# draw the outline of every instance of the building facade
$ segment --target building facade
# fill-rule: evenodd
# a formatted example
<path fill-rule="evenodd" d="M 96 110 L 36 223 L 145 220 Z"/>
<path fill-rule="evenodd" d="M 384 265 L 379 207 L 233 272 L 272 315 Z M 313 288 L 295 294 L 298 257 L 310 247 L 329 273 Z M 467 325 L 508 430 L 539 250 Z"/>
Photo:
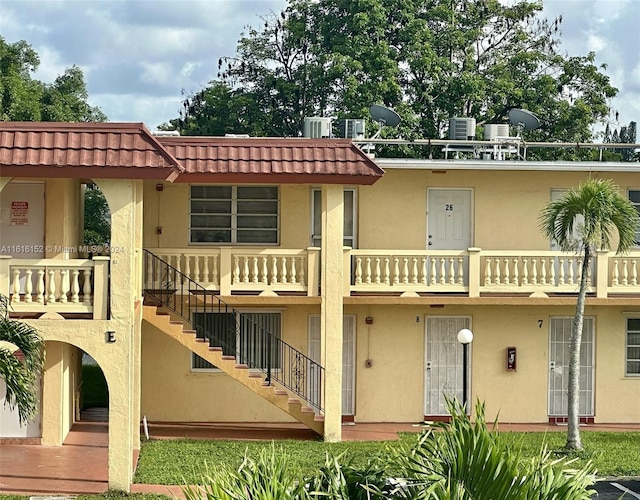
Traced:
<path fill-rule="evenodd" d="M 627 163 L 526 161 L 501 155 L 446 160 L 372 159 L 349 140 L 155 137 L 141 124 L 79 124 L 5 123 L 0 126 L 1 230 L 0 287 L 12 299 L 12 316 L 36 326 L 46 341 L 47 357 L 42 382 L 42 410 L 36 423 L 25 429 L 12 424 L 15 415 L 1 414 L 3 438 L 22 438 L 48 445 L 60 445 L 78 415 L 81 357 L 86 352 L 101 366 L 109 387 L 109 480 L 111 488 L 129 489 L 142 416 L 153 422 L 302 422 L 330 441 L 340 440 L 342 422 L 413 422 L 446 417 L 445 396 L 486 403 L 487 417 L 509 422 L 563 422 L 567 411 L 568 344 L 579 279 L 580 256 L 559 252 L 540 234 L 537 217 L 547 202 L 588 177 L 612 178 L 634 203 L 640 203 L 639 166 Z M 591 272 L 582 350 L 580 412 L 585 422 L 624 423 L 640 421 L 640 296 L 637 249 L 622 257 L 608 250 L 597 253 Z M 112 233 L 109 248 L 90 249 L 82 241 L 82 187 L 89 182 L 97 184 L 110 204 Z M 473 331 L 473 342 L 465 348 L 456 338 L 463 328 Z"/>

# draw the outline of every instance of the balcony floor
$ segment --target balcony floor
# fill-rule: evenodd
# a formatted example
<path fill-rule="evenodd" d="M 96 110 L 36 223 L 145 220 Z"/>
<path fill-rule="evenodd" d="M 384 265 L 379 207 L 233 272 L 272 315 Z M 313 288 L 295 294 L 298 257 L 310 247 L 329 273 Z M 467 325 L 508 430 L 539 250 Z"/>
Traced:
<path fill-rule="evenodd" d="M 62 447 L 49 447 L 37 445 L 3 445 L 0 455 L 0 494 L 38 495 L 70 495 L 103 493 L 108 490 L 107 464 L 108 460 L 108 422 L 81 421 L 75 424 Z M 157 423 L 149 425 L 150 438 L 165 439 L 186 437 L 197 439 L 248 439 L 252 440 L 295 439 L 307 440 L 316 439 L 316 434 L 299 424 L 264 424 Z M 398 432 L 419 432 L 421 427 L 410 423 L 359 423 L 343 425 L 343 441 L 396 440 Z M 134 493 L 162 494 L 171 497 L 184 498 L 180 486 L 133 484 L 130 490 Z M 567 431 L 565 426 L 546 424 L 500 424 L 501 431 Z M 640 424 L 597 424 L 584 426 L 584 430 L 613 431 L 617 432 L 640 431 Z"/>

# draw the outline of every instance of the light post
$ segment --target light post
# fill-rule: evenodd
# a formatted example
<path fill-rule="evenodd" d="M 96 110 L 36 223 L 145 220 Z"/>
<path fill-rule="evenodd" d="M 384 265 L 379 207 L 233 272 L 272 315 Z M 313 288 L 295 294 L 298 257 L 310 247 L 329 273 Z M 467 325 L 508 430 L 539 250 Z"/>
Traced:
<path fill-rule="evenodd" d="M 468 411 L 467 404 L 467 396 L 468 398 L 467 390 L 468 368 L 468 347 L 473 339 L 473 332 L 465 327 L 458 332 L 457 337 L 458 342 L 462 344 L 463 350 L 463 383 L 462 392 L 463 390 L 462 402 L 464 406 L 466 411 Z"/>

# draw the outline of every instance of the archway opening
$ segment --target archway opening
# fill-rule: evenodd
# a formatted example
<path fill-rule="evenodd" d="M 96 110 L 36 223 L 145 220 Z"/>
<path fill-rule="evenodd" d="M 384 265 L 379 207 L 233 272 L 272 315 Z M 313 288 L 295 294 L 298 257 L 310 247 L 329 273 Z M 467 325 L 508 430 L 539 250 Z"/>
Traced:
<path fill-rule="evenodd" d="M 109 396 L 108 388 L 104 373 L 101 368 L 93 358 L 88 354 L 83 352 L 82 357 L 80 395 L 79 402 L 79 421 L 99 421 L 108 422 Z"/>

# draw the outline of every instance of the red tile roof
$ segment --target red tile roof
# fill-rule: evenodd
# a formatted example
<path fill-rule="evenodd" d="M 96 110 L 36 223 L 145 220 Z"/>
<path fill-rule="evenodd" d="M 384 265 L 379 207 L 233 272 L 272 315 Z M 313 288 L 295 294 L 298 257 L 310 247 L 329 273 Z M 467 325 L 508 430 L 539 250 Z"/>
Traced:
<path fill-rule="evenodd" d="M 142 123 L 65 123 L 43 122 L 0 122 L 0 175 L 6 177 L 118 178 L 132 179 L 147 178 L 173 180 L 183 168 L 158 142 Z"/>
<path fill-rule="evenodd" d="M 242 183 L 242 182 L 273 183 L 374 184 L 385 172 L 348 139 L 225 138 L 221 137 L 158 137 L 159 142 L 185 166 L 185 171 L 178 177 L 177 182 Z"/>
<path fill-rule="evenodd" d="M 159 179 L 181 182 L 232 183 L 306 183 L 335 184 L 372 184 L 384 174 L 383 170 L 348 139 L 223 138 L 217 137 L 181 137 L 153 136 L 142 123 L 65 123 L 43 122 L 0 122 L 0 177 L 37 177 Z"/>

